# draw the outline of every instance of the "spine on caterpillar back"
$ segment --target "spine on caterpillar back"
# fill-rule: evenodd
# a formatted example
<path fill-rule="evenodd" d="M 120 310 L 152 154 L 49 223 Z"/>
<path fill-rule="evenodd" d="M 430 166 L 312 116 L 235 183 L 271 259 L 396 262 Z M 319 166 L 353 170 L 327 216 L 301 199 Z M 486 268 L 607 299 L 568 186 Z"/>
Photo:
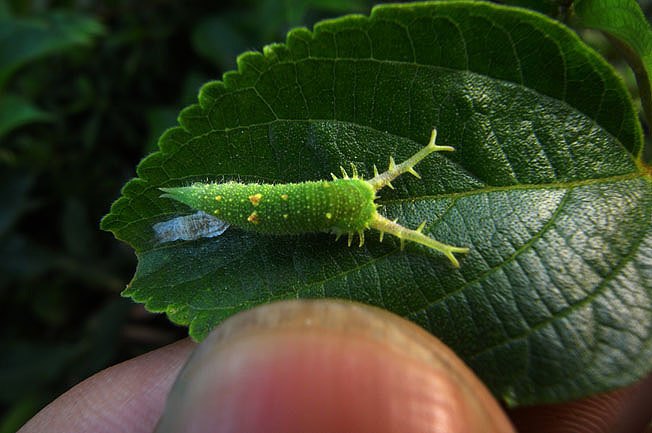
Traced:
<path fill-rule="evenodd" d="M 193 208 L 215 216 L 235 226 L 245 229 L 264 233 L 283 234 L 297 234 L 309 232 L 359 233 L 368 228 L 376 215 L 375 190 L 366 182 L 360 179 L 339 179 L 332 181 L 323 181 L 288 184 L 245 184 L 234 182 L 205 184 L 197 183 L 187 187 L 173 188 L 163 188 L 164 196 L 177 200 Z"/>

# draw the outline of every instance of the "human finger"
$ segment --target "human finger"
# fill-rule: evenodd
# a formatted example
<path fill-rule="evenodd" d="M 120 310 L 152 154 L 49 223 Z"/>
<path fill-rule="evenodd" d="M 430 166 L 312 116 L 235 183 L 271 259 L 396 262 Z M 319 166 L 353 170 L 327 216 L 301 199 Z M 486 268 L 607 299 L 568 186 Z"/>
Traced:
<path fill-rule="evenodd" d="M 403 432 L 513 432 L 512 427 L 500 407 L 480 381 L 449 348 L 420 327 L 384 310 L 350 302 L 334 301 L 287 301 L 267 305 L 233 316 L 214 331 L 191 356 L 174 386 L 157 432 L 306 432 Z"/>

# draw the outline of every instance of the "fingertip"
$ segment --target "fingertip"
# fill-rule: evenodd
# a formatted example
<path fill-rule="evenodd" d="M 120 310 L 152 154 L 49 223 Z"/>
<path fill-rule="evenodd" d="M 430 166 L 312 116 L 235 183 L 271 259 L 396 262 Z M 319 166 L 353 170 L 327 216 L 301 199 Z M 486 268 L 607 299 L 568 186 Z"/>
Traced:
<path fill-rule="evenodd" d="M 236 432 L 373 431 L 378 433 L 402 431 L 493 432 L 512 432 L 511 425 L 498 405 L 483 385 L 445 345 L 417 326 L 383 310 L 349 302 L 329 301 L 293 301 L 267 305 L 234 316 L 212 333 L 200 346 L 183 369 L 172 391 L 163 417 L 157 429 L 159 433 L 175 431 L 198 432 Z"/>

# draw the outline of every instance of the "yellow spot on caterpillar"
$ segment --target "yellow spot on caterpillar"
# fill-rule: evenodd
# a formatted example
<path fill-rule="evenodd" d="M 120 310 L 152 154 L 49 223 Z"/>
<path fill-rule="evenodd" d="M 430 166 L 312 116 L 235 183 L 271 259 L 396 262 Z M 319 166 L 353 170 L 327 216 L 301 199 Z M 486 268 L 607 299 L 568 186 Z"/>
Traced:
<path fill-rule="evenodd" d="M 328 188 L 330 187 L 330 183 L 326 181 L 323 182 L 323 186 L 324 188 Z"/>
<path fill-rule="evenodd" d="M 327 219 L 331 219 L 332 218 L 332 214 L 329 212 L 328 211 L 325 215 Z"/>
<path fill-rule="evenodd" d="M 258 215 L 256 211 L 255 211 L 251 213 L 247 219 L 250 222 L 254 224 L 258 224 L 259 222 Z"/>
<path fill-rule="evenodd" d="M 220 210 L 218 209 L 217 208 L 214 212 L 215 215 L 219 215 L 220 214 Z"/>
<path fill-rule="evenodd" d="M 283 218 L 286 219 L 290 218 L 289 217 L 289 215 L 287 214 L 283 214 Z"/>
<path fill-rule="evenodd" d="M 258 206 L 261 198 L 262 198 L 262 194 L 261 193 L 257 193 L 257 194 L 249 196 L 249 199 L 254 206 Z"/>
<path fill-rule="evenodd" d="M 222 196 L 220 195 L 216 196 L 215 199 L 216 201 L 220 201 L 222 200 Z"/>
<path fill-rule="evenodd" d="M 289 198 L 287 194 L 282 194 L 281 197 L 283 200 L 288 200 L 288 198 Z"/>

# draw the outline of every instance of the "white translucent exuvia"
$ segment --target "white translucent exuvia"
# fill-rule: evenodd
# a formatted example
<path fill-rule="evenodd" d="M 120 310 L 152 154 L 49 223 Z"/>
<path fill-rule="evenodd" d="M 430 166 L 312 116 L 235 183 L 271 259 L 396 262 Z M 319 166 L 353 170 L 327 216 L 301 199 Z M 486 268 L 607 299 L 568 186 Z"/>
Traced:
<path fill-rule="evenodd" d="M 209 238 L 219 236 L 229 227 L 228 223 L 202 211 L 199 211 L 194 214 L 174 218 L 170 220 L 158 223 L 153 225 L 153 229 L 156 235 L 157 241 L 161 243 L 169 242 L 177 240 L 195 240 L 201 238 Z"/>

